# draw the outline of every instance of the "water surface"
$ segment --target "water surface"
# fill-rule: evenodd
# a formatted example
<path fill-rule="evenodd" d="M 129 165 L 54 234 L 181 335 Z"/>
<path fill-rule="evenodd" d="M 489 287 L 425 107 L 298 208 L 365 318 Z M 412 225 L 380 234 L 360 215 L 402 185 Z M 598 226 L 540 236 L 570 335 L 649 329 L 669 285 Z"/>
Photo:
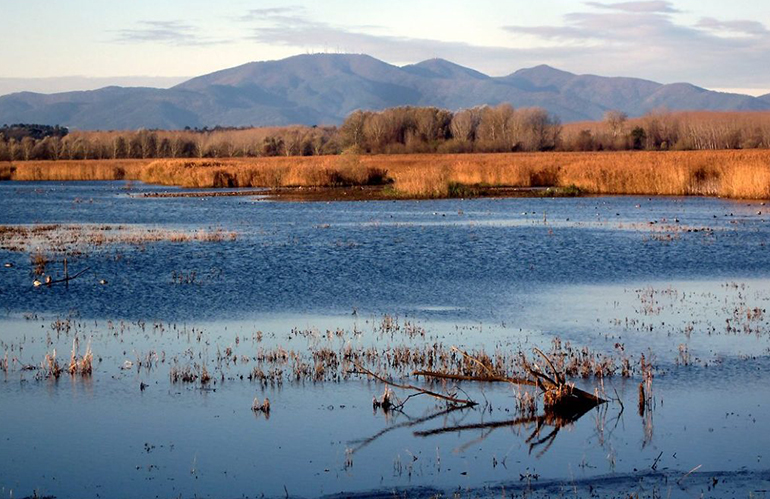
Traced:
<path fill-rule="evenodd" d="M 0 183 L 0 225 L 62 224 L 124 231 L 235 232 L 236 240 L 86 245 L 67 258 L 71 273 L 89 266 L 91 270 L 66 286 L 32 287 L 31 247 L 21 252 L 0 249 L 0 261 L 14 266 L 0 269 L 0 345 L 16 363 L 0 377 L 0 498 L 40 494 L 64 497 L 203 497 L 312 496 L 377 493 L 498 495 L 502 489 L 531 493 L 650 493 L 651 489 L 667 495 L 758 496 L 768 488 L 770 323 L 765 312 L 770 300 L 770 217 L 760 203 L 698 198 L 597 197 L 566 199 L 504 199 L 306 203 L 280 203 L 254 197 L 141 198 L 158 187 L 132 183 Z M 614 400 L 557 431 L 534 423 L 502 425 L 431 434 L 432 430 L 517 420 L 512 386 L 461 384 L 464 393 L 483 404 L 477 409 L 441 413 L 445 407 L 426 397 L 410 401 L 401 415 L 372 411 L 371 398 L 383 392 L 382 384 L 353 374 L 342 381 L 262 383 L 248 380 L 258 352 L 279 348 L 306 354 L 321 349 L 457 346 L 463 349 L 514 352 L 549 347 L 555 337 L 575 347 L 655 363 L 654 408 L 641 417 L 636 411 L 639 376 L 575 379 L 578 385 Z M 43 379 L 20 366 L 39 365 L 54 348 L 66 362 L 76 334 L 82 351 L 89 340 L 97 361 L 91 378 Z M 171 362 L 207 365 L 214 379 L 208 384 L 170 382 Z M 272 401 L 269 419 L 250 410 L 254 396 Z M 64 271 L 56 258 L 46 269 L 56 277 Z M 399 330 L 382 332 L 385 321 L 396 321 Z M 227 348 L 242 361 L 221 360 Z M 155 359 L 150 369 L 138 366 L 147 358 Z"/>

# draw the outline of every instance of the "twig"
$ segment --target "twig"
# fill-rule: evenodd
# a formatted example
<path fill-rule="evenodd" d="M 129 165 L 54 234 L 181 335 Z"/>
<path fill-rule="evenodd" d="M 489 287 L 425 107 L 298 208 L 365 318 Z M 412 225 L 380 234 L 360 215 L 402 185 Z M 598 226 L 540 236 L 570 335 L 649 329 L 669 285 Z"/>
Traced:
<path fill-rule="evenodd" d="M 618 393 L 616 388 L 613 387 L 614 392 L 616 396 L 616 401 L 620 404 L 621 408 L 619 415 L 623 414 L 624 410 L 624 405 L 622 400 Z"/>
<path fill-rule="evenodd" d="M 651 468 L 654 472 L 657 468 L 658 461 L 659 461 L 662 456 L 663 452 L 662 450 L 657 457 L 656 457 L 652 466 L 651 467 Z"/>
<path fill-rule="evenodd" d="M 697 466 L 688 472 L 676 482 L 680 485 L 682 481 L 686 479 L 689 475 L 696 471 L 703 466 L 702 465 L 702 464 Z"/>
<path fill-rule="evenodd" d="M 533 350 L 542 357 L 551 369 L 558 384 L 563 385 L 567 382 L 562 375 L 557 370 L 552 362 L 549 357 L 544 354 L 539 348 L 535 347 Z"/>
<path fill-rule="evenodd" d="M 525 365 L 525 369 L 532 375 L 537 379 L 541 379 L 547 383 L 548 387 L 543 387 L 544 391 L 562 386 L 548 376 L 540 370 L 540 368 L 537 364 L 533 364 L 533 367 L 530 366 L 528 362 Z"/>

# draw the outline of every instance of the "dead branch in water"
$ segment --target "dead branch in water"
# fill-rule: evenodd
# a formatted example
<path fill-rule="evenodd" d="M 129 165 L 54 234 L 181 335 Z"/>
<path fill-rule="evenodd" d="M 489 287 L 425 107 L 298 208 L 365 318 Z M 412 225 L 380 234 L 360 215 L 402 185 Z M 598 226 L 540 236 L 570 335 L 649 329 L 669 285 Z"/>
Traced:
<path fill-rule="evenodd" d="M 558 371 L 548 356 L 542 352 L 539 348 L 534 348 L 533 350 L 542 357 L 551 369 L 556 380 L 559 385 L 565 385 L 566 381 L 563 374 Z"/>
<path fill-rule="evenodd" d="M 48 286 L 61 283 L 66 283 L 79 277 L 89 271 L 91 267 L 86 267 L 86 268 L 75 274 L 71 276 L 67 276 L 64 278 L 50 281 L 45 283 Z"/>
<path fill-rule="evenodd" d="M 419 370 L 417 371 L 413 371 L 413 375 L 441 379 L 445 379 L 459 381 L 495 382 L 502 382 L 523 385 L 536 386 L 535 382 L 531 380 L 523 378 L 512 378 L 501 376 L 470 376 L 432 371 Z"/>
<path fill-rule="evenodd" d="M 535 353 L 542 357 L 553 373 L 553 378 L 544 373 L 536 364 L 531 365 L 522 354 L 522 363 L 524 369 L 533 379 L 521 378 L 511 378 L 500 374 L 484 363 L 479 359 L 456 347 L 452 347 L 452 351 L 458 352 L 470 361 L 480 366 L 489 375 L 485 376 L 470 376 L 448 373 L 428 371 L 415 371 L 414 374 L 441 379 L 449 379 L 461 381 L 494 382 L 505 382 L 516 385 L 536 386 L 543 391 L 545 405 L 552 409 L 567 412 L 576 411 L 585 406 L 592 407 L 606 402 L 606 400 L 577 388 L 572 384 L 566 382 L 565 375 L 557 370 L 550 358 L 538 348 L 533 349 Z"/>
<path fill-rule="evenodd" d="M 356 363 L 354 365 L 356 369 L 353 373 L 358 374 L 365 374 L 372 377 L 381 382 L 389 386 L 406 390 L 411 390 L 417 392 L 417 394 L 424 394 L 444 401 L 453 404 L 460 406 L 471 407 L 477 405 L 477 402 L 470 400 L 459 399 L 455 397 L 431 391 L 412 385 L 395 383 L 384 378 L 364 368 Z"/>

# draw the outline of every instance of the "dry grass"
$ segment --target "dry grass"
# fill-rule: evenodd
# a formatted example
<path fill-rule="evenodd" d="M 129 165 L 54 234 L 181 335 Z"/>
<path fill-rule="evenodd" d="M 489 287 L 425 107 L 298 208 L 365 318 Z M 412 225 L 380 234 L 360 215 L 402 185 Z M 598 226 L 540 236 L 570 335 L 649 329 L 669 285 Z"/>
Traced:
<path fill-rule="evenodd" d="M 327 187 L 362 185 L 376 185 L 384 183 L 386 173 L 376 167 L 368 166 L 357 156 L 349 155 L 340 156 L 264 158 L 220 160 L 158 160 L 149 164 L 142 170 L 139 180 L 149 183 L 197 188 L 222 187 Z"/>
<path fill-rule="evenodd" d="M 383 158 L 390 176 L 395 180 L 394 188 L 402 194 L 424 197 L 444 197 L 450 195 L 451 184 L 520 187 L 576 187 L 585 192 L 595 194 L 684 195 L 704 195 L 752 199 L 770 199 L 770 151 L 751 151 L 632 152 L 592 153 L 560 153 L 449 155 L 403 156 Z"/>
<path fill-rule="evenodd" d="M 298 157 L 211 160 L 100 161 L 74 162 L 35 162 L 14 164 L 13 180 L 97 180 L 134 179 L 150 183 L 198 188 L 223 187 L 324 187 L 392 184 L 395 196 L 414 197 L 446 197 L 452 195 L 452 185 L 506 187 L 576 187 L 591 194 L 702 195 L 752 199 L 770 199 L 770 150 L 734 150 L 730 151 L 534 153 L 444 155 L 440 154 Z"/>
<path fill-rule="evenodd" d="M 55 348 L 51 354 L 46 353 L 45 358 L 40 367 L 39 375 L 44 378 L 51 378 L 58 379 L 62 373 L 62 369 L 57 359 L 56 350 Z"/>
<path fill-rule="evenodd" d="M 411 195 L 443 197 L 449 194 L 451 184 L 532 187 L 544 186 L 565 187 L 573 186 L 592 194 L 693 195 L 719 196 L 732 198 L 763 199 L 770 198 L 770 151 L 750 151 L 635 152 L 502 154 L 462 156 L 434 156 L 423 158 L 412 156 L 412 164 L 400 164 L 397 157 L 387 167 L 395 182 L 394 187 L 398 192 Z"/>
<path fill-rule="evenodd" d="M 9 180 L 12 178 L 14 170 L 13 166 L 8 162 L 0 162 L 0 181 L 5 180 Z"/>
<path fill-rule="evenodd" d="M 71 358 L 68 370 L 70 374 L 74 376 L 79 374 L 82 376 L 90 376 L 93 371 L 93 352 L 92 354 L 90 343 L 87 346 L 85 354 L 81 357 L 78 353 L 79 347 L 79 341 L 77 336 L 74 337 Z"/>
<path fill-rule="evenodd" d="M 588 153 L 564 164 L 559 172 L 559 185 L 574 185 L 591 193 L 602 194 L 680 195 L 703 195 L 739 198 L 770 199 L 770 151 L 692 151 L 692 152 Z"/>
<path fill-rule="evenodd" d="M 98 181 L 121 180 L 138 180 L 142 171 L 150 161 L 146 160 L 69 160 L 65 161 L 40 161 L 14 162 L 6 168 L 11 172 L 10 179 L 20 181 Z M 0 164 L 0 179 L 3 178 L 4 167 Z"/>

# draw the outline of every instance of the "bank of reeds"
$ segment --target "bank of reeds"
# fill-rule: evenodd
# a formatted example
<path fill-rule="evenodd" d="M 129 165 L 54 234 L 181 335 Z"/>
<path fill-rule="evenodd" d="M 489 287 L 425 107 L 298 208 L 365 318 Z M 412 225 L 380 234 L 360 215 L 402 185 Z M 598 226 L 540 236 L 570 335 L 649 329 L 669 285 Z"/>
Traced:
<path fill-rule="evenodd" d="M 507 187 L 575 187 L 588 194 L 702 195 L 752 199 L 770 199 L 770 150 L 732 150 L 728 151 L 531 153 L 493 154 L 346 155 L 336 156 L 191 160 L 45 162 L 22 162 L 13 164 L 12 180 L 139 180 L 149 183 L 197 188 L 258 187 L 324 187 L 392 185 L 389 189 L 396 197 L 447 197 L 464 193 L 456 186 Z"/>
<path fill-rule="evenodd" d="M 11 180 L 13 176 L 14 169 L 11 163 L 7 162 L 0 162 L 0 181 L 5 180 Z"/>
<path fill-rule="evenodd" d="M 684 152 L 541 153 L 449 156 L 411 157 L 395 158 L 388 166 L 389 173 L 395 180 L 394 187 L 399 193 L 427 197 L 448 197 L 454 185 L 505 187 L 576 187 L 585 193 L 603 194 L 672 195 L 678 196 L 701 195 L 753 199 L 770 199 L 770 151 L 691 151 Z"/>
<path fill-rule="evenodd" d="M 8 163 L 9 180 L 26 181 L 100 181 L 123 180 L 138 180 L 143 170 L 150 161 L 126 159 L 128 160 L 75 160 L 53 161 L 33 161 Z M 0 179 L 3 179 L 3 168 L 0 164 Z"/>

